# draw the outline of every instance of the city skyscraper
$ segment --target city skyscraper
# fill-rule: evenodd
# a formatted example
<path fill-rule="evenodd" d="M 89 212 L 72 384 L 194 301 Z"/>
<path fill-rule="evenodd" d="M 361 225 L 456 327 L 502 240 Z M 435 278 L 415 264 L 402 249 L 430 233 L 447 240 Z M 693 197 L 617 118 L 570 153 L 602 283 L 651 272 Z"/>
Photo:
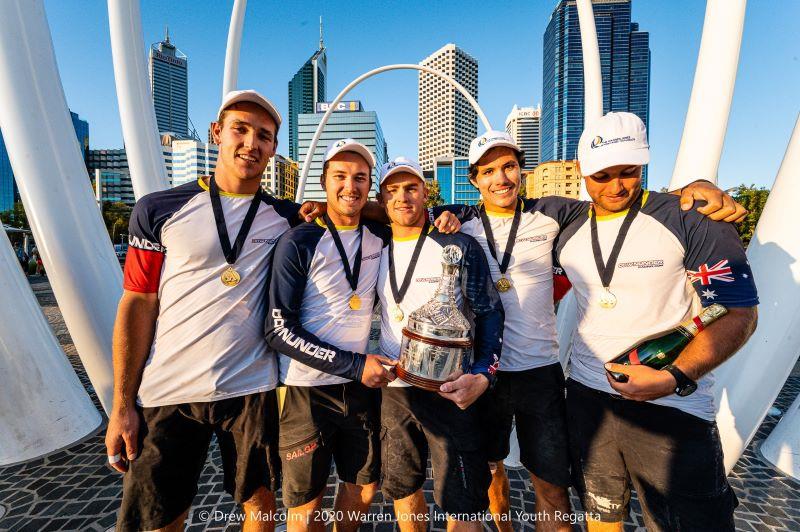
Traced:
<path fill-rule="evenodd" d="M 168 29 L 164 40 L 152 45 L 149 52 L 149 70 L 154 108 L 159 132 L 163 133 L 170 132 L 185 138 L 189 137 L 188 102 L 188 58 L 170 42 Z"/>
<path fill-rule="evenodd" d="M 314 113 L 316 104 L 326 100 L 327 58 L 323 39 L 322 20 L 320 16 L 320 31 L 319 48 L 303 65 L 288 84 L 288 95 L 289 109 L 288 118 L 289 158 L 297 161 L 301 161 L 298 156 L 298 115 L 305 113 Z"/>
<path fill-rule="evenodd" d="M 15 202 L 20 200 L 19 193 L 15 180 L 8 153 L 3 139 L 2 132 L 0 132 L 0 212 L 12 209 Z M 87 121 L 80 119 L 78 114 L 70 111 L 71 119 L 81 151 L 81 155 L 84 161 L 87 162 L 89 143 L 89 125 Z"/>
<path fill-rule="evenodd" d="M 262 187 L 273 196 L 277 198 L 286 198 L 294 200 L 297 188 L 297 184 L 299 172 L 298 164 L 294 161 L 279 154 L 275 154 L 268 163 L 262 178 Z"/>
<path fill-rule="evenodd" d="M 583 128 L 584 91 L 582 50 L 576 0 L 560 0 L 554 10 L 544 35 L 543 58 L 543 100 L 541 124 L 542 134 L 541 161 L 576 159 L 578 141 Z M 637 114 L 649 128 L 650 59 L 649 33 L 639 30 L 638 24 L 631 21 L 631 0 L 592 0 L 597 33 L 603 82 L 603 112 L 626 111 Z"/>
<path fill-rule="evenodd" d="M 473 205 L 478 203 L 480 199 L 480 192 L 469 182 L 469 162 L 467 157 L 438 156 L 434 160 L 433 176 L 439 185 L 441 196 L 445 204 L 466 204 Z"/>
<path fill-rule="evenodd" d="M 325 200 L 325 192 L 321 189 L 320 179 L 322 174 L 324 154 L 332 143 L 343 138 L 352 138 L 371 149 L 377 164 L 373 171 L 373 189 L 377 191 L 378 169 L 388 160 L 388 149 L 377 114 L 373 111 L 364 111 L 360 101 L 343 102 L 331 116 L 321 136 L 310 162 L 310 169 L 304 192 L 304 200 Z M 301 114 L 298 118 L 298 149 L 300 170 L 307 154 L 314 134 L 324 114 L 325 102 L 317 106 L 317 113 Z"/>
<path fill-rule="evenodd" d="M 540 123 L 541 113 L 541 107 L 520 107 L 514 105 L 505 122 L 505 128 L 507 133 L 511 135 L 514 140 L 524 153 L 525 164 L 522 169 L 524 171 L 531 171 L 540 163 L 541 135 Z"/>
<path fill-rule="evenodd" d="M 419 72 L 418 145 L 419 152 L 418 157 L 423 170 L 433 170 L 435 158 L 440 156 L 463 157 L 468 155 L 470 142 L 477 136 L 477 113 L 462 94 L 441 78 L 424 72 Z M 444 46 L 423 60 L 419 65 L 431 67 L 453 78 L 463 86 L 474 98 L 478 98 L 478 61 L 454 44 L 450 43 Z"/>

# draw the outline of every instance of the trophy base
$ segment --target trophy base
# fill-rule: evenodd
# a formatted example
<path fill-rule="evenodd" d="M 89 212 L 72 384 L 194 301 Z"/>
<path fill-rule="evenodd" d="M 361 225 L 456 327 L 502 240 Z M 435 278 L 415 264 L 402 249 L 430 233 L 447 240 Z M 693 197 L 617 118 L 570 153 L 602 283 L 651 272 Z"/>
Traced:
<path fill-rule="evenodd" d="M 407 383 L 418 388 L 434 392 L 438 392 L 442 384 L 448 381 L 439 381 L 418 376 L 410 373 L 400 366 L 399 365 L 395 367 L 397 376 L 402 380 Z"/>

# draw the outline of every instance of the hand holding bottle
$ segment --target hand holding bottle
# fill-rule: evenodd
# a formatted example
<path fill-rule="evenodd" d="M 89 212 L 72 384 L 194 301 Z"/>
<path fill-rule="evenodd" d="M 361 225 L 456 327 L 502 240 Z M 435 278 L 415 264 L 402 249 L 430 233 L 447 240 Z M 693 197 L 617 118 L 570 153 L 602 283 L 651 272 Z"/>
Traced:
<path fill-rule="evenodd" d="M 629 365 L 617 364 L 609 362 L 605 364 L 606 376 L 612 388 L 626 399 L 637 401 L 649 401 L 673 394 L 677 383 L 671 372 L 655 369 L 645 365 Z M 625 375 L 628 379 L 624 382 L 620 382 L 612 376 L 611 372 Z"/>

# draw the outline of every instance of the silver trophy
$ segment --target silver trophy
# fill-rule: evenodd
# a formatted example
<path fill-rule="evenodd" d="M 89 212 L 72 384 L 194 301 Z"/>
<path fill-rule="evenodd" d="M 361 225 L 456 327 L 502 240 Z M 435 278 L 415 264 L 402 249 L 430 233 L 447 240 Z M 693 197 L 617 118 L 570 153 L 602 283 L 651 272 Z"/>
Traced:
<path fill-rule="evenodd" d="M 441 384 L 458 377 L 464 370 L 471 350 L 470 324 L 455 304 L 455 284 L 458 277 L 462 255 L 461 249 L 454 245 L 447 245 L 442 252 L 442 276 L 433 298 L 410 315 L 407 325 L 403 330 L 399 361 L 396 369 L 398 377 L 410 384 L 426 390 L 438 391 Z"/>

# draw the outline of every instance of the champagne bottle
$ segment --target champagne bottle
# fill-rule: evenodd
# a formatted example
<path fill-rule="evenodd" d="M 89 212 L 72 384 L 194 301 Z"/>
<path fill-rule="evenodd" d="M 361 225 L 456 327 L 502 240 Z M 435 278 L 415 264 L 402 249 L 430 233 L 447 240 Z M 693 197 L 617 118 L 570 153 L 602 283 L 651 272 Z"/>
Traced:
<path fill-rule="evenodd" d="M 723 305 L 713 304 L 705 308 L 699 315 L 686 320 L 673 329 L 655 337 L 641 342 L 611 360 L 611 363 L 626 365 L 645 365 L 656 369 L 660 369 L 674 362 L 689 342 L 701 331 L 710 324 L 727 313 L 727 309 Z M 628 376 L 618 372 L 607 372 L 618 382 L 628 382 Z"/>

